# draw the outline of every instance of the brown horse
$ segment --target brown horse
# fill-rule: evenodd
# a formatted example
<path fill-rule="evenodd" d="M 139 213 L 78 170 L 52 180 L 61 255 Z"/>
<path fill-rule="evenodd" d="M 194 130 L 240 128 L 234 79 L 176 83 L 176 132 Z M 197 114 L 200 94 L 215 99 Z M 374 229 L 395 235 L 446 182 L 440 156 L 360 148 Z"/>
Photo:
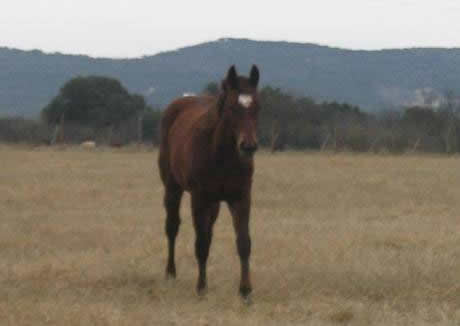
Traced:
<path fill-rule="evenodd" d="M 249 223 L 253 169 L 253 155 L 258 148 L 256 133 L 259 108 L 257 93 L 259 69 L 254 65 L 251 70 L 249 78 L 238 76 L 234 66 L 231 67 L 222 83 L 220 94 L 216 97 L 204 96 L 193 96 L 180 98 L 169 105 L 165 112 L 162 120 L 159 159 L 160 174 L 165 187 L 166 229 L 169 250 L 166 272 L 167 277 L 176 277 L 176 271 L 174 254 L 176 238 L 180 224 L 179 209 L 181 199 L 184 191 L 191 193 L 191 206 L 196 237 L 195 244 L 195 252 L 199 268 L 197 290 L 200 295 L 206 288 L 206 264 L 212 237 L 213 226 L 217 218 L 221 200 L 226 202 L 232 215 L 236 238 L 237 249 L 241 264 L 240 295 L 246 299 L 252 290 L 250 278 L 249 261 L 251 246 Z"/>

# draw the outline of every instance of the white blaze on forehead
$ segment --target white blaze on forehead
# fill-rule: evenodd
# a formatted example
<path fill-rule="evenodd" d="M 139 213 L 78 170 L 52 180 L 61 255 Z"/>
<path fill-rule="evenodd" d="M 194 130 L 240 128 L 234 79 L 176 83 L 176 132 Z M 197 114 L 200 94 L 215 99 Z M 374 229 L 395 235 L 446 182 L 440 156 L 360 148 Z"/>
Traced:
<path fill-rule="evenodd" d="M 253 101 L 253 99 L 252 95 L 244 94 L 240 94 L 238 98 L 238 103 L 242 106 L 248 109 Z"/>

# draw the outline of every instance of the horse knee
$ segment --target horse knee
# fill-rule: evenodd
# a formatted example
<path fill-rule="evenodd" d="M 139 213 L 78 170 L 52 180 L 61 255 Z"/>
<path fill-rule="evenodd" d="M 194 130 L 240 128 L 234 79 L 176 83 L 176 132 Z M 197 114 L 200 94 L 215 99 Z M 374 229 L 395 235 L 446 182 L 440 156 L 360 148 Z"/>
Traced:
<path fill-rule="evenodd" d="M 167 194 L 164 198 L 164 205 L 167 210 L 171 210 L 171 209 L 175 210 L 179 208 L 180 201 L 181 197 L 179 194 L 171 193 L 173 194 Z"/>
<path fill-rule="evenodd" d="M 210 238 L 208 234 L 202 234 L 201 236 L 197 236 L 196 240 L 195 241 L 195 251 L 197 259 L 201 262 L 207 261 L 206 260 L 209 254 L 210 240 Z"/>
<path fill-rule="evenodd" d="M 238 253 L 242 260 L 243 259 L 248 259 L 250 255 L 251 251 L 251 240 L 249 236 L 238 236 L 237 241 L 237 247 Z"/>
<path fill-rule="evenodd" d="M 169 238 L 174 237 L 177 235 L 179 228 L 180 224 L 180 220 L 178 217 L 174 218 L 168 217 L 166 221 L 165 228 L 166 233 Z"/>

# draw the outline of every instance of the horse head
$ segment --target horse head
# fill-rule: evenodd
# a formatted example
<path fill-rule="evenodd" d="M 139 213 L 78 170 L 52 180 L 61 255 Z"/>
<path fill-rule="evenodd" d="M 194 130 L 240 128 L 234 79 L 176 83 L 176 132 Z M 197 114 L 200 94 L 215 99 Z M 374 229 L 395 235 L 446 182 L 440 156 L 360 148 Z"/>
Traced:
<path fill-rule="evenodd" d="M 251 158 L 258 148 L 257 131 L 257 121 L 260 108 L 259 105 L 257 88 L 259 80 L 259 70 L 254 64 L 251 69 L 249 77 L 238 76 L 235 67 L 231 65 L 226 77 L 222 82 L 220 99 L 219 100 L 219 117 L 228 124 L 230 130 L 239 154 L 245 158 Z"/>

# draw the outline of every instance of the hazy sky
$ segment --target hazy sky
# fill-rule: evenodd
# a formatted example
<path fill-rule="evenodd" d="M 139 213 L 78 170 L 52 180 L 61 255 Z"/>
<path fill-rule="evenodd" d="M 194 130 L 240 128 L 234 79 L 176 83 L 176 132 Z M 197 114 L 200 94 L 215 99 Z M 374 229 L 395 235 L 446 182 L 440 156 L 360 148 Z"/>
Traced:
<path fill-rule="evenodd" d="M 152 54 L 223 37 L 241 37 L 262 40 L 283 40 L 315 43 L 357 49 L 376 49 L 420 46 L 445 47 L 460 47 L 460 0 L 366 0 L 270 1 L 240 0 L 213 1 L 143 0 L 0 0 L 0 45 L 25 49 L 39 49 L 49 52 L 59 51 L 64 53 L 85 54 L 101 57 L 135 57 Z"/>

